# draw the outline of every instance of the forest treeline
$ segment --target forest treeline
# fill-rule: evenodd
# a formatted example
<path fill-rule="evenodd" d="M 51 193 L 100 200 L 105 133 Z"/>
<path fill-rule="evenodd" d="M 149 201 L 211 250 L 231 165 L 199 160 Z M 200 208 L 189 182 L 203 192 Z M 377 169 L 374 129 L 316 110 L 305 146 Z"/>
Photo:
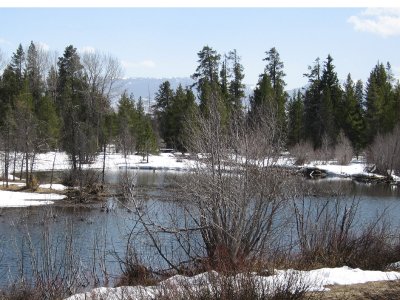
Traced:
<path fill-rule="evenodd" d="M 222 55 L 209 46 L 205 46 L 198 53 L 198 66 L 192 75 L 195 85 L 172 90 L 168 81 L 161 84 L 155 98 L 156 103 L 149 112 L 145 112 L 142 99 L 136 99 L 125 92 L 120 94 L 116 110 L 111 105 L 111 98 L 116 96 L 116 83 L 122 76 L 122 69 L 118 60 L 111 56 L 95 52 L 79 54 L 72 45 L 66 47 L 62 56 L 52 60 L 48 53 L 32 42 L 26 49 L 20 44 L 7 64 L 3 56 L 4 70 L 0 79 L 0 139 L 5 171 L 7 175 L 11 164 L 10 153 L 24 153 L 25 167 L 33 163 L 35 153 L 57 149 L 65 151 L 69 154 L 73 170 L 79 168 L 83 164 L 91 162 L 96 154 L 106 149 L 106 145 L 113 144 L 125 154 L 136 152 L 144 153 L 155 152 L 161 147 L 173 148 L 182 151 L 186 150 L 185 126 L 192 123 L 199 114 L 206 116 L 211 109 L 218 110 L 221 117 L 221 125 L 236 122 L 257 123 L 261 114 L 276 118 L 288 148 L 307 140 L 316 149 L 323 147 L 334 147 L 345 135 L 357 154 L 371 144 L 377 135 L 392 132 L 400 118 L 400 84 L 394 77 L 390 64 L 378 62 L 372 70 L 366 83 L 353 79 L 349 73 L 343 85 L 338 79 L 333 60 L 329 54 L 324 62 L 317 58 L 308 68 L 304 75 L 308 78 L 307 86 L 291 95 L 286 92 L 284 65 L 277 50 L 273 48 L 265 52 L 264 67 L 247 107 L 243 105 L 245 98 L 244 71 L 239 54 L 234 50 Z"/>

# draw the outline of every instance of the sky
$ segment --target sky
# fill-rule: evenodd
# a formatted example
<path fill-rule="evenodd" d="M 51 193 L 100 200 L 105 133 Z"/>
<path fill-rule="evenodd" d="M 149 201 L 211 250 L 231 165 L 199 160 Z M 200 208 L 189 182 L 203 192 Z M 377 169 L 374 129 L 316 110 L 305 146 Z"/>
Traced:
<path fill-rule="evenodd" d="M 151 8 L 130 7 L 84 8 L 16 8 L 0 7 L 0 48 L 5 59 L 10 59 L 20 43 L 26 48 L 32 40 L 51 52 L 57 51 L 59 57 L 68 45 L 72 45 L 80 51 L 97 51 L 110 54 L 119 59 L 124 69 L 124 77 L 154 77 L 159 78 L 188 77 L 195 72 L 198 58 L 197 54 L 206 44 L 222 55 L 236 48 L 244 68 L 245 77 L 244 82 L 248 84 L 256 84 L 259 76 L 265 68 L 265 52 L 275 46 L 284 64 L 285 78 L 288 90 L 306 85 L 307 80 L 303 75 L 318 56 L 323 62 L 329 54 L 333 57 L 339 79 L 344 81 L 350 72 L 353 79 L 366 81 L 373 67 L 379 62 L 390 62 L 395 76 L 400 79 L 400 8 L 332 8 L 286 7 L 282 8 L 266 7 L 252 8 L 248 7 L 230 8 L 159 7 Z"/>

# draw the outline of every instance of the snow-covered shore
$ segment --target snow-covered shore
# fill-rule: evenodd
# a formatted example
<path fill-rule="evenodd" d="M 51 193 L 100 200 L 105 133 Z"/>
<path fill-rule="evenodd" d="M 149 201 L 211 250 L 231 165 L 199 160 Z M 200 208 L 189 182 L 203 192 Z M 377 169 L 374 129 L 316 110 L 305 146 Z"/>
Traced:
<path fill-rule="evenodd" d="M 122 154 L 114 153 L 106 155 L 105 166 L 106 170 L 117 170 L 122 168 L 155 170 L 168 171 L 187 171 L 195 166 L 196 162 L 180 154 L 166 153 L 162 153 L 158 155 L 149 155 L 148 162 L 140 155 L 127 155 L 125 158 Z M 51 204 L 53 200 L 58 200 L 61 195 L 45 194 L 39 195 L 35 193 L 5 192 L 0 190 L 0 207 L 40 205 Z M 349 165 L 339 165 L 333 161 L 323 164 L 319 162 L 312 162 L 301 167 L 313 167 L 327 172 L 332 177 L 351 177 L 357 175 L 361 175 L 367 177 L 373 175 L 365 171 L 366 165 L 363 161 L 354 159 Z M 70 162 L 68 156 L 65 152 L 49 152 L 47 153 L 41 153 L 36 155 L 34 169 L 36 171 L 49 171 L 53 169 L 56 171 L 62 171 L 70 168 Z M 275 162 L 278 166 L 293 168 L 295 167 L 292 158 L 288 156 L 283 156 Z M 103 165 L 103 154 L 99 154 L 91 165 L 85 166 L 95 169 L 102 169 Z M 53 185 L 52 190 L 61 190 L 66 188 L 60 185 Z M 41 196 L 44 200 L 33 202 L 32 199 L 39 199 Z M 43 188 L 49 188 L 49 184 L 46 184 L 39 186 Z M 396 181 L 400 181 L 399 177 L 394 176 Z M 18 185 L 24 185 L 24 183 L 12 183 Z"/>
<path fill-rule="evenodd" d="M 353 269 L 345 266 L 340 268 L 323 268 L 309 271 L 283 270 L 277 270 L 275 275 L 269 276 L 262 276 L 254 274 L 247 274 L 255 284 L 255 286 L 273 293 L 275 288 L 287 285 L 291 290 L 302 289 L 309 291 L 328 291 L 327 285 L 348 285 L 364 283 L 376 281 L 400 280 L 400 272 L 366 271 L 359 269 Z M 76 294 L 66 299 L 68 300 L 101 299 L 115 300 L 113 299 L 135 299 L 139 300 L 150 299 L 155 299 L 155 296 L 162 291 L 164 292 L 169 289 L 175 290 L 181 287 L 186 287 L 190 286 L 193 290 L 198 290 L 204 288 L 212 289 L 213 284 L 218 281 L 218 276 L 223 276 L 214 271 L 200 274 L 193 277 L 189 277 L 178 275 L 172 277 L 159 283 L 158 285 L 146 287 L 140 286 L 128 286 L 113 288 L 100 287 L 85 293 Z M 235 276 L 232 280 L 238 282 L 237 286 L 240 286 L 240 282 L 241 274 Z"/>
<path fill-rule="evenodd" d="M 48 194 L 22 192 L 8 191 L 0 190 L 0 207 L 19 207 L 36 206 L 52 204 L 56 201 L 64 199 L 67 196 L 52 193 Z"/>

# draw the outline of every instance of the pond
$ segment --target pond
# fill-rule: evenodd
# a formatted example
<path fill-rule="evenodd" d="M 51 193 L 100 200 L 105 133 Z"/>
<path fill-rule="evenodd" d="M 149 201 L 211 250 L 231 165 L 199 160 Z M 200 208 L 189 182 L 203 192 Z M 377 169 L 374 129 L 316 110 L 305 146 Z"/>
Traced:
<path fill-rule="evenodd" d="M 60 202 L 47 207 L 5 208 L 0 211 L 0 288 L 8 285 L 17 279 L 23 277 L 30 279 L 35 270 L 44 270 L 51 276 L 58 272 L 62 275 L 65 268 L 69 268 L 86 275 L 81 280 L 89 286 L 94 284 L 113 285 L 118 279 L 121 272 L 120 259 L 123 259 L 126 252 L 129 234 L 133 234 L 132 241 L 137 253 L 139 261 L 155 266 L 167 267 L 150 242 L 137 234 L 145 229 L 138 224 L 138 220 L 121 198 L 111 196 L 105 205 L 101 203 L 91 206 L 82 206 L 64 205 Z M 359 200 L 359 219 L 368 220 L 383 212 L 386 208 L 389 217 L 398 222 L 400 214 L 400 193 L 398 188 L 360 184 L 348 180 L 326 181 L 308 181 L 311 186 L 324 191 L 335 191 L 339 187 L 346 192 L 346 201 L 351 201 L 355 198 Z M 186 176 L 182 173 L 143 171 L 135 171 L 133 180 L 139 196 L 151 208 L 152 216 L 161 221 L 169 216 L 168 212 L 176 207 L 166 198 L 164 193 L 171 185 L 171 179 L 175 176 Z M 176 260 L 184 260 L 185 254 L 177 252 L 176 247 L 170 240 L 162 240 L 163 247 L 176 255 Z M 107 181 L 114 186 L 117 192 L 121 172 L 108 172 Z M 324 199 L 329 195 L 312 197 L 312 201 Z"/>

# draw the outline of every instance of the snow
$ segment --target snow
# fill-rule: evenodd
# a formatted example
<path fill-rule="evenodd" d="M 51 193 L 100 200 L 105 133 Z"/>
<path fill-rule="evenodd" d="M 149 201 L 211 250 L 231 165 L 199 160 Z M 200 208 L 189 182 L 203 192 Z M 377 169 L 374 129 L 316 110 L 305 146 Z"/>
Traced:
<path fill-rule="evenodd" d="M 340 268 L 324 268 L 308 271 L 297 271 L 292 269 L 286 270 L 275 270 L 276 275 L 268 276 L 260 276 L 254 273 L 249 275 L 240 274 L 230 278 L 238 282 L 242 276 L 251 276 L 257 285 L 269 289 L 272 293 L 274 288 L 283 286 L 287 283 L 294 291 L 296 288 L 304 288 L 310 291 L 328 291 L 327 285 L 347 285 L 365 283 L 375 281 L 400 280 L 400 272 L 366 271 L 359 269 L 353 269 L 345 266 Z M 190 286 L 195 289 L 202 288 L 211 288 L 212 278 L 218 278 L 219 274 L 215 271 L 211 271 L 191 277 L 176 275 L 168 279 L 161 282 L 157 286 L 145 287 L 139 286 L 129 287 L 107 288 L 103 287 L 94 289 L 86 293 L 82 293 L 71 296 L 66 300 L 101 299 L 122 299 L 126 298 L 139 300 L 150 299 L 154 299 L 157 292 L 164 291 L 169 288 L 175 290 L 182 286 Z"/>
<path fill-rule="evenodd" d="M 39 186 L 40 188 L 51 189 L 59 191 L 63 191 L 67 189 L 67 187 L 61 184 L 51 184 L 53 185 L 47 184 L 40 184 Z"/>
<path fill-rule="evenodd" d="M 37 206 L 42 205 L 53 204 L 54 201 L 63 199 L 67 196 L 55 194 L 46 194 L 34 193 L 22 192 L 6 191 L 0 190 L 0 207 L 20 207 Z"/>
<path fill-rule="evenodd" d="M 126 158 L 121 154 L 113 153 L 107 153 L 106 158 L 105 168 L 109 170 L 114 170 L 127 167 L 128 168 L 135 168 L 167 170 L 188 170 L 193 164 L 193 162 L 174 155 L 171 153 L 162 153 L 158 155 L 149 155 L 149 163 L 146 162 L 146 156 L 144 160 L 142 155 L 127 155 Z M 65 170 L 70 168 L 70 162 L 67 154 L 63 152 L 49 152 L 47 153 L 38 154 L 35 160 L 35 165 L 34 169 L 37 171 L 47 171 L 52 170 L 54 160 L 54 170 Z M 97 169 L 102 169 L 103 165 L 103 154 L 99 153 L 92 165 L 86 167 Z"/>
<path fill-rule="evenodd" d="M 105 168 L 108 170 L 114 170 L 127 168 L 134 169 L 144 169 L 168 171 L 188 171 L 196 166 L 196 162 L 190 159 L 185 155 L 174 153 L 161 153 L 158 155 L 149 155 L 149 162 L 141 155 L 128 155 L 125 157 L 120 153 L 107 153 L 106 157 Z M 327 171 L 331 175 L 342 178 L 356 175 L 373 176 L 377 175 L 365 172 L 366 163 L 361 159 L 353 159 L 349 165 L 340 165 L 335 161 L 329 161 L 325 163 L 318 161 L 314 161 L 300 167 L 315 167 L 319 169 Z M 68 155 L 64 152 L 49 152 L 47 153 L 40 153 L 36 155 L 34 169 L 36 171 L 48 171 L 53 169 L 53 161 L 54 163 L 54 170 L 58 171 L 62 170 L 66 170 L 70 168 L 70 163 Z M 278 166 L 294 168 L 294 159 L 288 153 L 284 153 L 277 159 L 271 162 Z M 82 166 L 86 168 L 103 169 L 103 153 L 99 153 L 92 164 Z M 197 154 L 199 158 L 205 157 L 205 154 Z M 400 181 L 400 177 L 394 176 L 395 181 Z"/>

